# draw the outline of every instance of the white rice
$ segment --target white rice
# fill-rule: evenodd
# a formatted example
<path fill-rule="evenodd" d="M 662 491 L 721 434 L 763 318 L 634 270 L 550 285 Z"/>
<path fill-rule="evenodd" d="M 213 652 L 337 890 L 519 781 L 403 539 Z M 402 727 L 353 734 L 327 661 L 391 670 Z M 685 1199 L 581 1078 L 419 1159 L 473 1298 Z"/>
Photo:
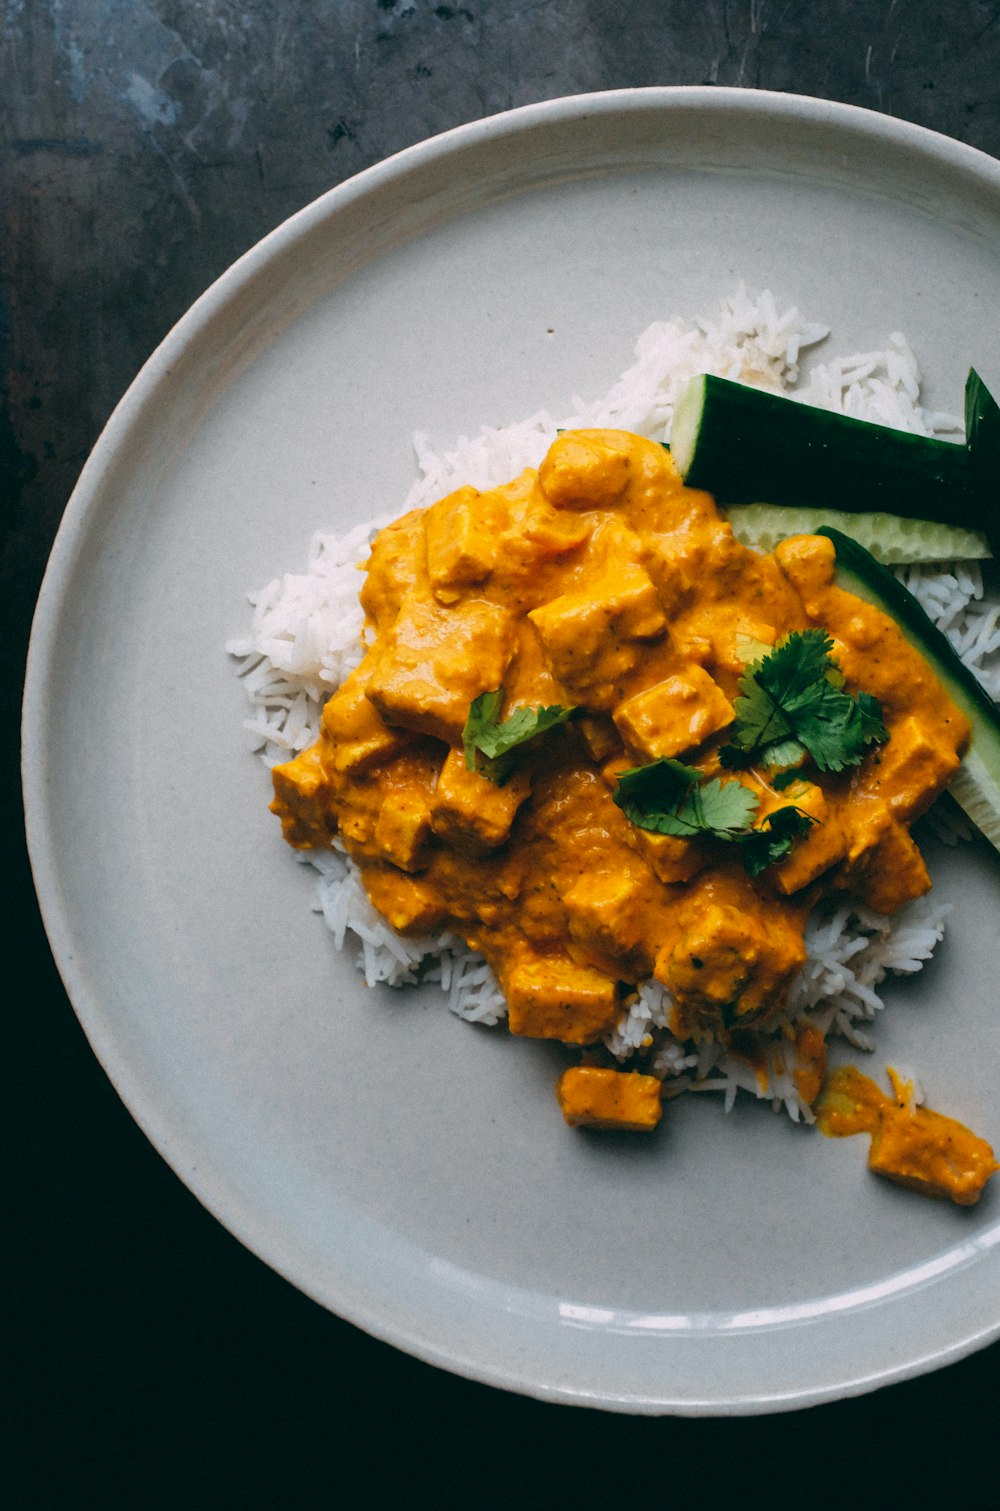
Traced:
<path fill-rule="evenodd" d="M 826 337 L 828 327 L 805 321 L 795 308 L 781 312 L 769 291 L 754 296 L 741 286 L 712 317 L 675 318 L 650 325 L 636 342 L 634 363 L 602 398 L 573 400 L 573 413 L 558 420 L 543 410 L 518 423 L 461 437 L 450 451 L 436 448 L 423 433 L 413 436 L 419 473 L 402 509 L 428 504 L 463 483 L 487 490 L 539 463 L 559 428 L 610 425 L 668 442 L 677 395 L 687 378 L 706 371 L 773 389 L 834 410 L 923 434 L 960 435 L 960 420 L 921 409 L 919 365 L 903 335 L 891 333 L 884 348 L 815 365 L 807 381 L 800 384 L 800 354 Z M 669 995 L 655 979 L 643 983 L 604 1043 L 620 1062 L 643 1048 L 671 1096 L 686 1090 L 721 1090 L 728 1110 L 740 1089 L 769 1099 L 796 1119 L 813 1120 L 795 1085 L 794 1032 L 809 1023 L 866 1051 L 872 1045 L 866 1029 L 884 1005 L 877 989 L 886 976 L 917 972 L 943 935 L 947 905 L 920 898 L 889 920 L 855 904 L 832 902 L 816 910 L 806 933 L 808 960 L 792 990 L 784 1023 L 767 1051 L 766 1075 L 714 1043 L 682 1044 L 668 1030 Z M 324 701 L 364 655 L 359 569 L 387 516 L 341 536 L 314 535 L 304 573 L 277 579 L 250 596 L 253 612 L 249 633 L 228 643 L 255 713 L 245 724 L 268 767 L 313 743 Z M 369 903 L 357 866 L 343 853 L 332 851 L 301 856 L 319 872 L 315 905 L 341 948 L 353 937 L 358 967 L 369 985 L 439 981 L 451 1011 L 471 1022 L 494 1025 L 505 1017 L 506 1006 L 490 967 L 455 935 L 402 939 Z M 899 574 L 994 697 L 1000 697 L 1000 602 L 986 595 L 978 563 L 903 568 Z M 935 824 L 944 838 L 957 838 L 968 828 L 945 816 Z"/>

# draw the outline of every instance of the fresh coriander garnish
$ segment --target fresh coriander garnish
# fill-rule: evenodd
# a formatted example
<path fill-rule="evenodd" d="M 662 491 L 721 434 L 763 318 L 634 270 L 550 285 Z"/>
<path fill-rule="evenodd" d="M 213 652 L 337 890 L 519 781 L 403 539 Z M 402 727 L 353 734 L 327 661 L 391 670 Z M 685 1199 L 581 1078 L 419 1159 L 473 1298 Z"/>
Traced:
<path fill-rule="evenodd" d="M 498 720 L 504 697 L 503 687 L 480 695 L 472 702 L 463 732 L 463 749 L 467 770 L 476 771 L 497 783 L 504 781 L 512 769 L 511 753 L 544 732 L 565 722 L 576 710 L 556 705 L 545 707 L 517 707 L 506 720 Z"/>
<path fill-rule="evenodd" d="M 789 633 L 773 651 L 749 667 L 739 684 L 742 695 L 735 700 L 736 719 L 731 731 L 732 742 L 720 750 L 720 760 L 729 770 L 757 763 L 766 767 L 792 767 L 808 755 L 820 771 L 838 771 L 862 761 L 867 745 L 884 742 L 888 737 L 877 699 L 863 691 L 855 697 L 843 691 L 844 677 L 832 656 L 833 639 L 821 628 Z"/>
<path fill-rule="evenodd" d="M 757 828 L 752 825 L 759 805 L 757 795 L 737 779 L 704 778 L 701 772 L 674 759 L 661 758 L 647 765 L 620 772 L 613 799 L 635 826 L 657 833 L 687 838 L 708 837 L 740 846 L 745 871 L 753 878 L 788 854 L 795 839 L 805 833 L 814 821 L 795 806 L 784 807 L 767 816 Z"/>
<path fill-rule="evenodd" d="M 757 795 L 737 780 L 703 779 L 701 772 L 674 759 L 661 758 L 647 765 L 619 773 L 614 800 L 631 822 L 642 828 L 663 834 L 684 837 L 710 836 L 729 841 L 748 830 L 758 806 Z"/>
<path fill-rule="evenodd" d="M 794 840 L 804 835 L 816 820 L 793 804 L 771 812 L 759 825 L 743 838 L 741 851 L 744 868 L 749 876 L 756 877 L 770 865 L 781 861 L 789 854 Z"/>

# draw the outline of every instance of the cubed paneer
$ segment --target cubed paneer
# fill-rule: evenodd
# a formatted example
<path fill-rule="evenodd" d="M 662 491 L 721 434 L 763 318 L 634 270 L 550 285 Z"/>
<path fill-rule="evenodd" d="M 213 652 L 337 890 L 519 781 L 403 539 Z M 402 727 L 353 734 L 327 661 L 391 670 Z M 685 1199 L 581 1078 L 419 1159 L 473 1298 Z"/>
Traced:
<path fill-rule="evenodd" d="M 574 720 L 574 727 L 581 738 L 591 759 L 598 762 L 606 760 L 610 756 L 621 749 L 621 741 L 612 720 L 605 715 L 584 715 Z"/>
<path fill-rule="evenodd" d="M 682 671 L 628 699 L 615 709 L 613 716 L 617 728 L 628 745 L 646 758 L 675 757 L 692 748 L 730 724 L 735 716 L 733 706 L 709 674 L 699 665 L 691 664 Z"/>
<path fill-rule="evenodd" d="M 546 1039 L 556 1039 L 573 1044 L 593 1043 L 615 1020 L 619 1010 L 617 982 L 604 973 L 588 966 L 581 966 L 564 955 L 522 957 L 503 972 L 502 987 L 508 1003 L 510 1032 L 518 1035 Z"/>
<path fill-rule="evenodd" d="M 406 731 L 388 728 L 367 696 L 365 689 L 372 670 L 372 661 L 367 659 L 341 685 L 328 700 L 323 710 L 322 727 L 328 746 L 326 758 L 335 770 L 344 775 L 355 775 L 391 758 L 412 741 L 412 735 Z"/>
<path fill-rule="evenodd" d="M 336 827 L 335 821 L 326 811 L 322 800 L 325 790 L 325 781 L 318 744 L 314 744 L 290 761 L 275 766 L 272 770 L 272 782 L 275 795 L 269 810 L 280 817 L 284 839 L 295 848 L 309 848 L 327 845 Z"/>
<path fill-rule="evenodd" d="M 441 927 L 447 916 L 439 891 L 419 876 L 410 875 L 392 867 L 366 868 L 362 874 L 366 890 L 374 907 L 383 915 L 391 927 L 401 934 L 422 935 L 435 932 Z"/>
<path fill-rule="evenodd" d="M 419 788 L 404 787 L 389 790 L 382 802 L 374 830 L 374 842 L 381 855 L 394 865 L 407 872 L 417 871 L 425 864 L 427 847 L 431 834 L 431 816 L 426 793 Z"/>
<path fill-rule="evenodd" d="M 529 613 L 555 677 L 579 705 L 598 710 L 611 708 L 618 699 L 617 685 L 637 666 L 641 643 L 659 638 L 667 624 L 652 581 L 642 568 L 632 565 L 602 576 L 589 591 L 561 595 Z"/>
<path fill-rule="evenodd" d="M 530 793 L 530 780 L 522 773 L 516 771 L 502 787 L 478 773 L 467 769 L 462 750 L 456 749 L 449 752 L 442 766 L 432 801 L 431 820 L 434 831 L 444 842 L 468 853 L 482 853 L 496 848 L 507 840 L 518 809 Z"/>
<path fill-rule="evenodd" d="M 707 866 L 713 857 L 709 846 L 678 836 L 665 835 L 642 829 L 635 825 L 629 825 L 625 838 L 631 847 L 646 860 L 654 875 L 664 884 L 671 885 L 690 880 Z"/>
<path fill-rule="evenodd" d="M 500 687 L 515 646 L 513 618 L 507 609 L 483 600 L 464 601 L 448 608 L 415 596 L 405 599 L 394 625 L 383 637 L 384 649 L 367 684 L 366 694 L 384 721 L 455 743 L 459 740 L 472 701 L 480 694 Z"/>
<path fill-rule="evenodd" d="M 547 498 L 558 507 L 587 509 L 611 505 L 622 495 L 629 481 L 630 459 L 629 451 L 617 445 L 609 433 L 598 431 L 570 431 L 556 438 L 539 468 L 539 483 Z"/>
<path fill-rule="evenodd" d="M 369 619 L 376 625 L 380 634 L 391 625 L 405 596 L 413 591 L 417 576 L 424 571 L 426 553 L 423 509 L 414 509 L 389 524 L 379 531 L 373 543 L 360 594 L 361 605 Z"/>
<path fill-rule="evenodd" d="M 571 937 L 590 950 L 609 956 L 627 958 L 640 946 L 642 938 L 644 884 L 641 876 L 622 868 L 612 872 L 586 871 L 565 894 L 563 899 Z"/>
<path fill-rule="evenodd" d="M 557 1097 L 565 1120 L 571 1127 L 588 1127 L 600 1130 L 650 1132 L 656 1127 L 662 1115 L 661 1083 L 657 1078 L 635 1072 L 623 1072 L 610 1068 L 579 1066 L 566 1069 L 557 1085 Z"/>
<path fill-rule="evenodd" d="M 861 805 L 868 821 L 856 830 L 843 868 L 837 879 L 838 886 L 854 895 L 881 914 L 892 914 L 907 903 L 925 894 L 931 888 L 931 880 L 924 859 L 905 825 L 898 822 L 883 804 L 874 801 Z"/>
<path fill-rule="evenodd" d="M 794 841 L 788 855 L 772 867 L 769 874 L 777 890 L 788 896 L 812 882 L 844 858 L 850 846 L 850 835 L 840 813 L 827 800 L 821 788 L 812 783 L 800 782 L 782 792 L 780 806 L 791 805 L 806 813 L 815 822 L 802 836 Z"/>
<path fill-rule="evenodd" d="M 721 1011 L 726 1013 L 725 1021 L 737 1027 L 755 1022 L 781 1001 L 784 990 L 807 958 L 799 922 L 790 912 L 720 903 L 693 896 L 676 935 L 665 942 L 656 958 L 654 973 L 674 997 L 670 1028 L 680 1038 L 689 1038 L 704 1026 L 717 1032 Z"/>
<path fill-rule="evenodd" d="M 429 507 L 425 516 L 428 574 L 436 597 L 443 603 L 456 602 L 463 588 L 483 581 L 492 569 L 496 557 L 497 513 L 495 496 L 491 503 L 473 487 L 464 486 Z"/>
<path fill-rule="evenodd" d="M 910 716 L 891 725 L 889 741 L 869 755 L 868 788 L 876 793 L 893 811 L 897 818 L 909 821 L 927 808 L 942 792 L 958 768 L 961 759 L 953 749 L 943 746 L 916 716 Z"/>
<path fill-rule="evenodd" d="M 921 1194 L 941 1199 L 947 1198 L 962 1206 L 977 1203 L 985 1183 L 998 1168 L 991 1146 L 961 1123 L 929 1108 L 919 1106 L 905 1107 L 889 1105 L 884 1112 L 871 1138 L 868 1165 L 871 1170 Z"/>

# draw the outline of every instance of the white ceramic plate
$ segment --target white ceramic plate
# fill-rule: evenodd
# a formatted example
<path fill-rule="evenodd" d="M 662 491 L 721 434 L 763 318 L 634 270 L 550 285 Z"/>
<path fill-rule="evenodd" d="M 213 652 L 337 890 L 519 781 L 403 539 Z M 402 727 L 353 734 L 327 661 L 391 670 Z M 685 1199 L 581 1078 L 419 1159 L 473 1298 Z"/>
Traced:
<path fill-rule="evenodd" d="M 109 423 L 66 513 L 38 605 L 26 698 L 25 771 L 31 850 L 48 929 L 67 987 L 96 1051 L 135 1117 L 188 1185 L 252 1249 L 319 1301 L 400 1347 L 462 1374 L 546 1397 L 639 1412 L 756 1412 L 846 1395 L 957 1358 L 1000 1328 L 1000 1192 L 969 1213 L 916 1199 L 865 1174 L 865 1140 L 831 1143 L 751 1103 L 725 1117 L 715 1099 L 685 1099 L 651 1140 L 582 1137 L 564 1127 L 552 1095 L 557 1052 L 461 1024 L 433 992 L 369 992 L 309 908 L 312 880 L 280 843 L 263 769 L 248 753 L 242 693 L 222 647 L 246 622 L 245 590 L 300 565 L 314 527 L 338 527 L 399 505 L 412 478 L 411 430 L 421 427 L 438 440 L 606 390 L 651 319 L 709 309 L 742 278 L 834 326 L 837 351 L 877 344 L 903 328 L 926 363 L 929 402 L 956 410 L 970 362 L 1000 391 L 1000 353 L 989 337 L 1000 298 L 1000 164 L 928 132 L 848 107 L 744 91 L 681 88 L 558 100 L 469 126 L 407 151 L 326 195 L 259 244 L 205 295 L 152 358 Z M 933 1100 L 1000 1144 L 996 1091 L 1000 873 L 994 853 L 977 846 L 933 858 L 941 893 L 959 904 L 939 959 L 916 983 L 893 990 L 876 1057 L 917 1065 Z"/>

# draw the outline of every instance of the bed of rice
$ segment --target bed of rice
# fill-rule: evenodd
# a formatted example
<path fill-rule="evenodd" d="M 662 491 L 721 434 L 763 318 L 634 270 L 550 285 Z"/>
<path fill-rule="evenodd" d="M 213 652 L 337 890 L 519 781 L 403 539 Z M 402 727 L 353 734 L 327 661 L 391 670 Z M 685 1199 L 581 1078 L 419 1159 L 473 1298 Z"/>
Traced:
<path fill-rule="evenodd" d="M 504 428 L 485 428 L 443 452 L 422 433 L 413 438 L 420 473 L 400 511 L 429 503 L 465 482 L 486 490 L 539 463 L 559 427 L 610 426 L 669 441 L 674 402 L 685 379 L 705 371 L 793 394 L 813 404 L 920 433 L 959 437 L 962 421 L 921 408 L 918 362 L 902 334 L 890 334 L 883 349 L 813 364 L 807 380 L 800 379 L 800 354 L 828 338 L 828 327 L 805 321 L 796 308 L 781 312 L 769 291 L 753 295 L 742 288 L 722 301 L 715 316 L 654 322 L 638 337 L 634 363 L 603 397 L 589 402 L 575 397 L 572 414 L 556 418 L 543 410 Z M 315 534 L 303 574 L 288 574 L 249 595 L 253 610 L 249 634 L 228 643 L 254 711 L 245 723 L 265 764 L 273 765 L 313 743 L 323 702 L 363 656 L 358 568 L 387 515 L 341 535 Z M 784 1028 L 811 1023 L 861 1049 L 872 1047 L 867 1028 L 883 1006 L 877 987 L 886 976 L 918 972 L 942 936 L 948 906 L 925 897 L 888 919 L 841 900 L 816 909 L 807 931 L 808 960 L 790 995 Z M 439 981 L 449 1008 L 467 1021 L 494 1026 L 505 1017 L 506 1006 L 490 968 L 455 935 L 404 939 L 393 932 L 369 902 L 356 865 L 338 850 L 301 855 L 318 873 L 315 902 L 340 949 L 351 944 L 368 985 Z M 604 1043 L 623 1064 L 640 1048 L 669 1096 L 691 1089 L 723 1092 L 727 1110 L 741 1088 L 797 1119 L 813 1120 L 796 1089 L 792 1035 L 779 1030 L 769 1048 L 766 1079 L 745 1061 L 710 1042 L 695 1046 L 679 1043 L 666 1026 L 670 1003 L 665 989 L 653 979 L 644 983 Z M 900 574 L 995 698 L 1000 696 L 1000 599 L 986 593 L 978 563 L 905 568 Z M 937 830 L 946 840 L 962 837 L 961 819 L 938 812 Z"/>

